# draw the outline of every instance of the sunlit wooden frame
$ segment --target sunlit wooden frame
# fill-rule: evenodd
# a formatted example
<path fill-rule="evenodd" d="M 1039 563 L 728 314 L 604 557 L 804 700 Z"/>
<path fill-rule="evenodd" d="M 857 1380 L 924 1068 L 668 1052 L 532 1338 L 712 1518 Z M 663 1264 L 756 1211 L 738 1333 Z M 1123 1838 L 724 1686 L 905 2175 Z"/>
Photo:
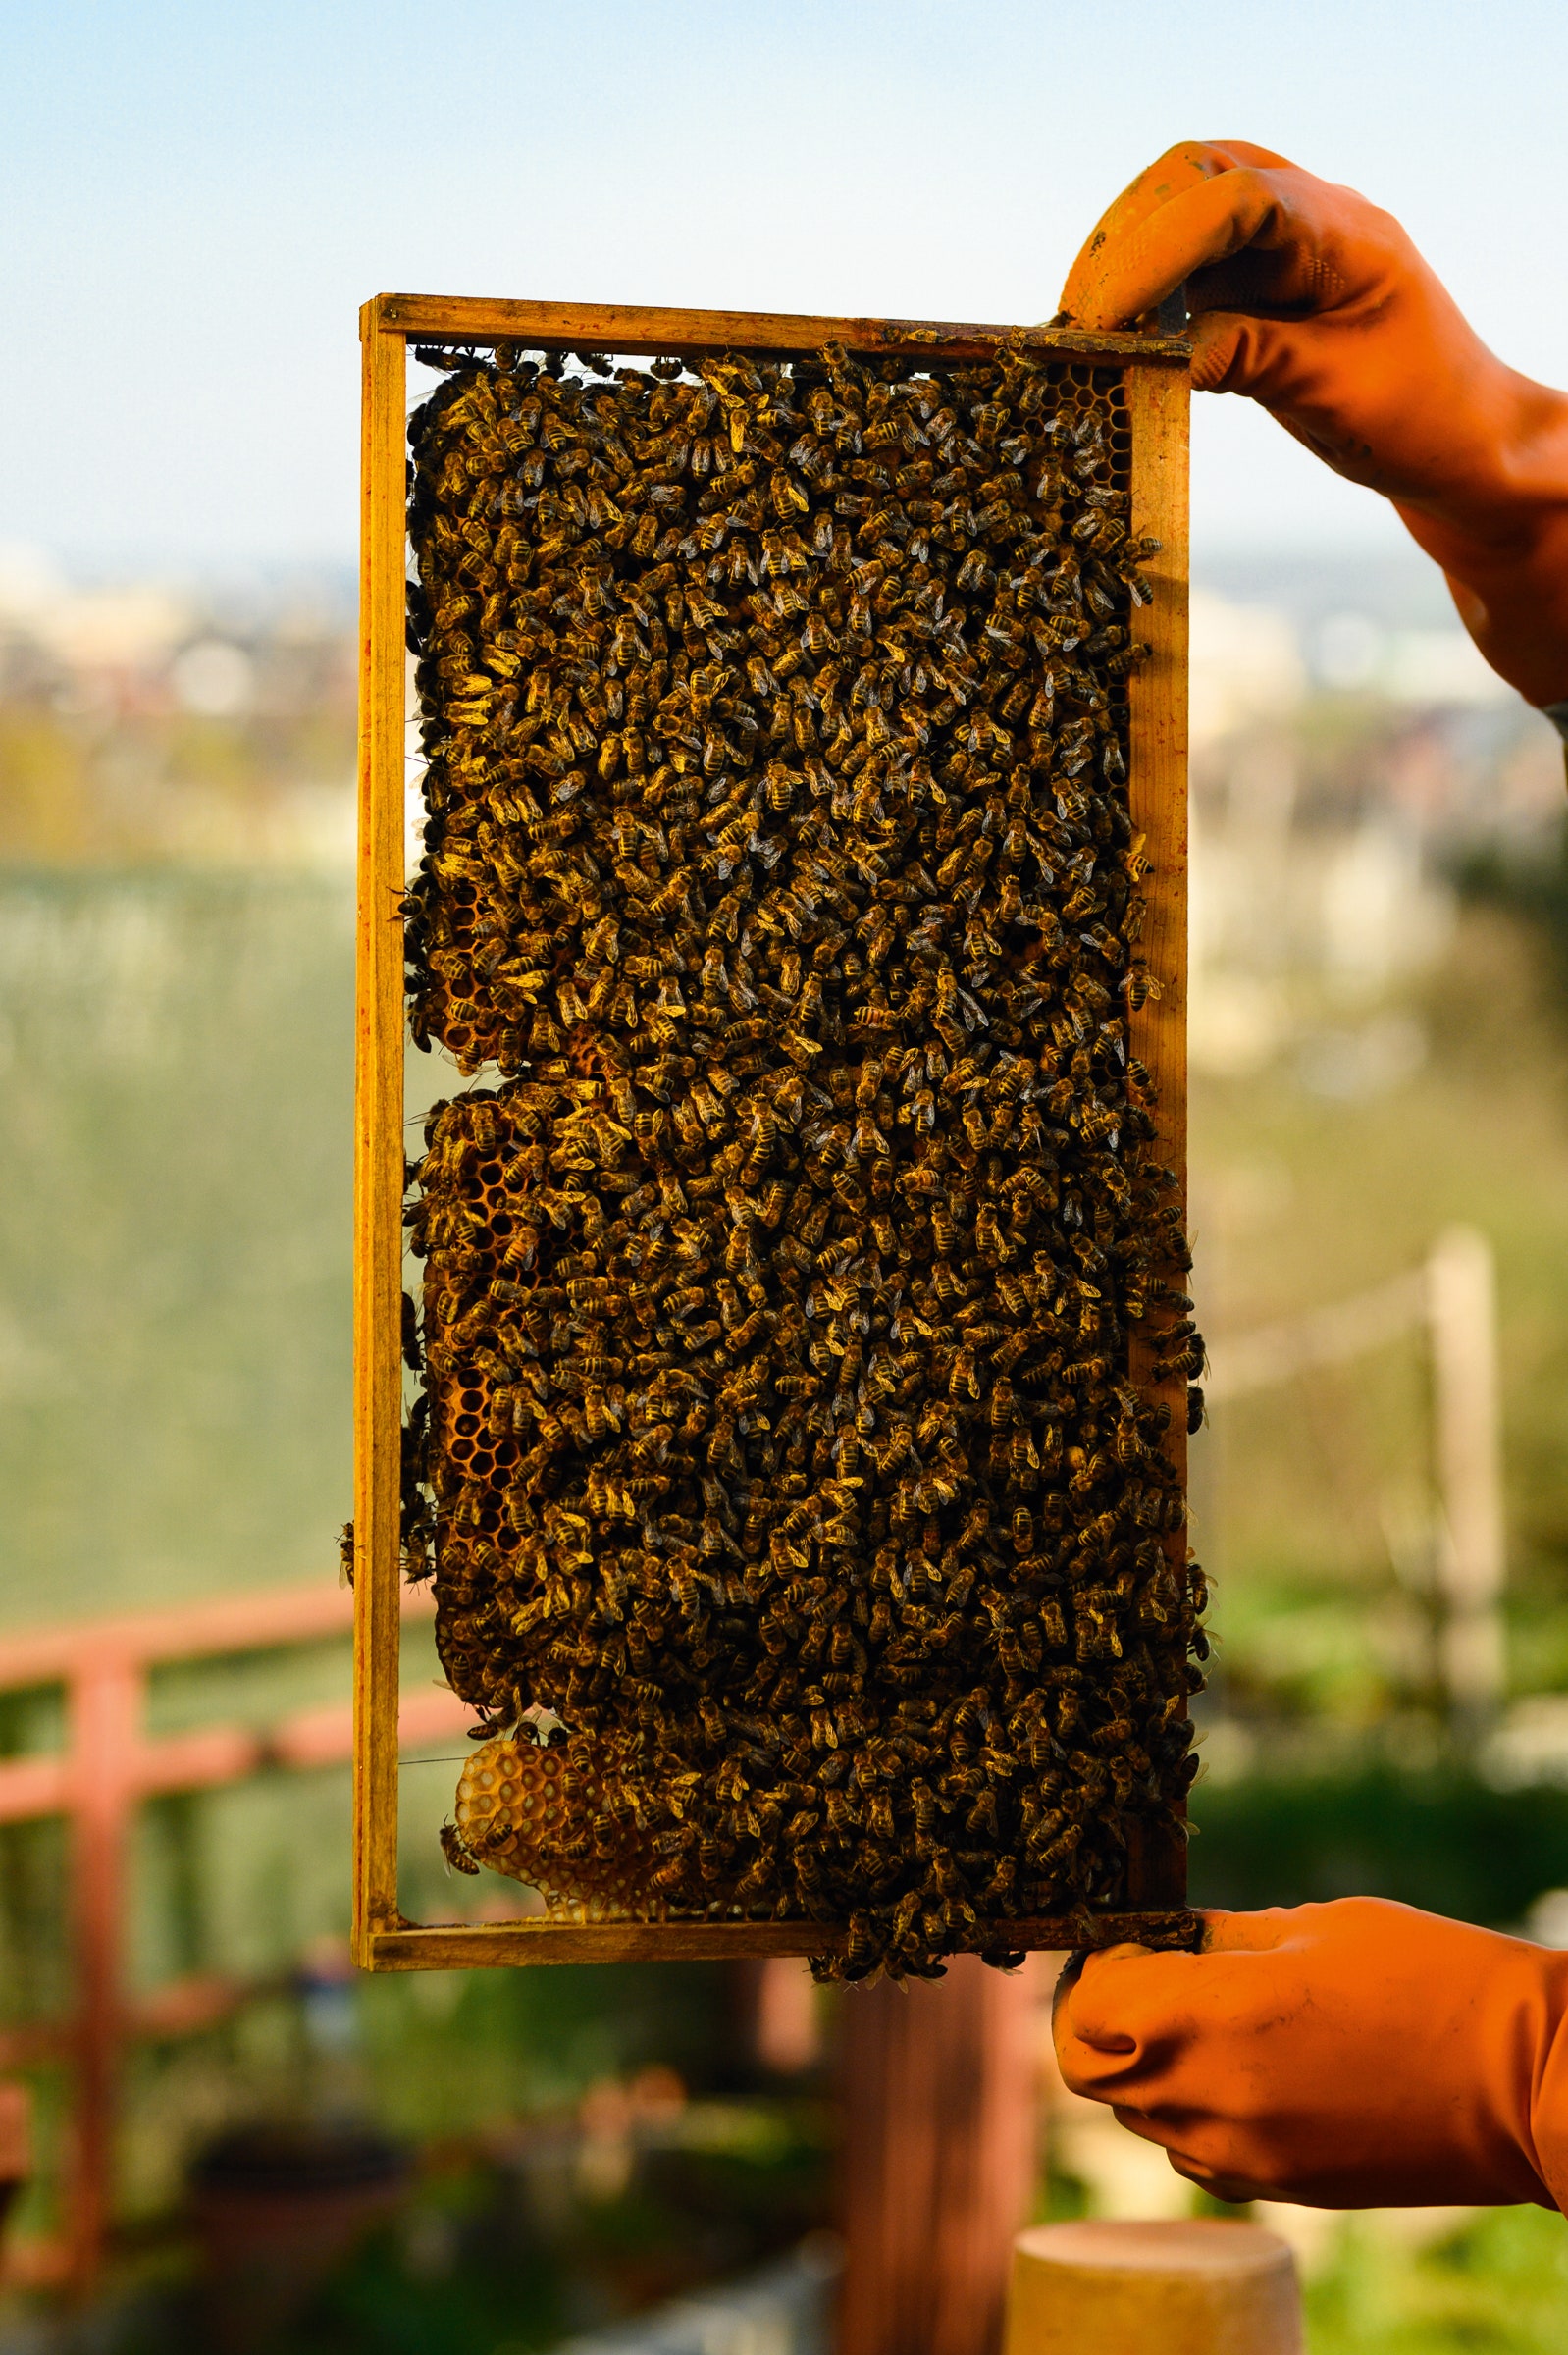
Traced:
<path fill-rule="evenodd" d="M 525 1920 L 484 1925 L 411 1923 L 398 1906 L 399 1477 L 404 1179 L 403 970 L 407 344 L 411 341 L 638 353 L 747 351 L 806 355 L 833 341 L 860 355 L 935 362 L 982 359 L 1017 332 L 1006 327 L 383 294 L 364 305 L 355 1159 L 355 1490 L 354 1953 L 361 1966 L 377 1970 L 494 1966 L 521 1962 L 705 1959 L 832 1952 L 846 1932 L 830 1922 Z M 1130 1045 L 1159 1086 L 1162 1158 L 1185 1184 L 1187 480 L 1189 347 L 1181 338 L 1029 329 L 1022 338 L 1031 350 L 1121 367 L 1131 418 L 1131 532 L 1159 539 L 1162 552 L 1145 568 L 1154 600 L 1137 617 L 1151 655 L 1130 677 L 1129 799 L 1150 862 L 1143 953 L 1158 989 L 1131 1018 Z M 1096 1936 L 1109 1944 L 1185 1903 L 1185 1844 L 1174 1839 L 1130 1853 L 1124 1904 L 1094 1912 Z M 1051 1949 L 1077 1942 L 1081 1923 L 1051 1917 L 982 1925 L 969 1942 L 977 1949 Z M 1137 1386 L 1172 1408 L 1167 1445 L 1185 1478 L 1185 1383 L 1154 1381 L 1150 1345 L 1135 1343 L 1131 1373 Z M 1171 1542 L 1184 1562 L 1184 1536 Z"/>

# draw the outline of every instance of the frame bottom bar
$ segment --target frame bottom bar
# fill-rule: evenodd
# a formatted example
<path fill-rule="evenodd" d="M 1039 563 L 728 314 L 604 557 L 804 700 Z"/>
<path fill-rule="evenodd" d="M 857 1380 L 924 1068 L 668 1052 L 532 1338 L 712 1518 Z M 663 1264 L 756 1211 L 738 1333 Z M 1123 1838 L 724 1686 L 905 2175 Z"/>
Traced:
<path fill-rule="evenodd" d="M 538 1917 L 498 1924 L 408 1926 L 369 1932 L 360 1957 L 362 1966 L 374 1971 L 469 1968 L 549 1963 L 720 1960 L 736 1956 L 788 1957 L 840 1952 L 849 1933 L 843 1923 L 770 1922 L 568 1922 Z M 1084 1913 L 984 1924 L 951 1952 L 1062 1951 L 1083 1946 Z M 1101 1911 L 1087 1910 L 1095 1947 L 1142 1940 L 1152 1932 L 1167 1938 L 1191 1918 L 1183 1909 Z"/>

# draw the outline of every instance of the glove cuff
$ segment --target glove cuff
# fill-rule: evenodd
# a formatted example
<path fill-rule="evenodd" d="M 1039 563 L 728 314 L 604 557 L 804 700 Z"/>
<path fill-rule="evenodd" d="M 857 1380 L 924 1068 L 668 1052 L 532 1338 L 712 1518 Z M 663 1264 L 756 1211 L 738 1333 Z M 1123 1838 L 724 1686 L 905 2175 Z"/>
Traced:
<path fill-rule="evenodd" d="M 1568 2213 L 1568 1956 L 1551 1956 L 1551 1967 L 1542 1974 L 1546 2015 L 1528 2106 L 1529 2156 L 1558 2209 Z"/>

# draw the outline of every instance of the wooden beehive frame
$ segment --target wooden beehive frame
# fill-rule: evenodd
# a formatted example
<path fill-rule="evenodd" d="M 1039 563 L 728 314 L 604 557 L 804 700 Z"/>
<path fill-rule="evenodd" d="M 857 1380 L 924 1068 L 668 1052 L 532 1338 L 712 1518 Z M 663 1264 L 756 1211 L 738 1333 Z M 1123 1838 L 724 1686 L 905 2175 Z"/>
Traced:
<path fill-rule="evenodd" d="M 355 1204 L 355 1492 L 356 1571 L 354 1948 L 367 1969 L 446 1968 L 539 1962 L 676 1960 L 824 1952 L 843 1936 L 831 1923 L 525 1919 L 497 1925 L 414 1925 L 400 1913 L 397 1887 L 402 1229 L 404 1184 L 403 938 L 405 750 L 406 352 L 409 341 L 482 346 L 508 340 L 530 350 L 805 355 L 836 340 L 858 355 L 931 363 L 980 360 L 1018 331 L 997 327 L 384 294 L 364 306 Z M 1130 1044 L 1159 1085 L 1162 1157 L 1185 1183 L 1186 730 L 1188 346 L 1180 338 L 1035 330 L 1023 337 L 1030 350 L 1123 369 L 1132 426 L 1130 532 L 1158 539 L 1162 552 L 1145 568 L 1154 601 L 1137 618 L 1151 655 L 1130 677 L 1129 804 L 1151 863 L 1143 954 L 1159 989 L 1131 1019 Z M 1125 1907 L 1095 1915 L 1104 1939 L 1137 1936 L 1140 1915 L 1184 1904 L 1184 1846 L 1175 1841 L 1130 1855 Z M 1148 1343 L 1134 1349 L 1132 1380 L 1172 1408 L 1167 1445 L 1184 1479 L 1185 1383 L 1153 1381 Z M 973 1943 L 1016 1950 L 1076 1943 L 1067 1917 L 1000 1923 Z M 1171 1542 L 1184 1562 L 1184 1536 Z"/>

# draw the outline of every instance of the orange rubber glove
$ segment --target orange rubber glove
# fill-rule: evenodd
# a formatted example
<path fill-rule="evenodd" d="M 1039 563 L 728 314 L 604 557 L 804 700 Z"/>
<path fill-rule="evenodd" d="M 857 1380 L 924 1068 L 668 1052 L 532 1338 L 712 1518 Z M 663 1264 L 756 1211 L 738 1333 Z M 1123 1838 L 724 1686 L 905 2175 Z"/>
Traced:
<path fill-rule="evenodd" d="M 1490 665 L 1534 703 L 1548 708 L 1568 702 L 1568 397 L 1506 367 L 1479 339 L 1397 222 L 1350 189 L 1319 180 L 1267 149 L 1229 141 L 1173 147 L 1112 204 L 1074 263 L 1062 295 L 1062 311 L 1083 328 L 1113 329 L 1152 309 L 1184 285 L 1193 323 L 1193 385 L 1204 391 L 1247 393 L 1339 474 L 1386 495 L 1421 547 L 1443 567 L 1463 622 Z"/>
<path fill-rule="evenodd" d="M 1209 1912 L 1203 1953 L 1156 1953 L 1126 1945 L 1089 1956 L 1078 1976 L 1064 1974 L 1054 2027 L 1063 2076 L 1072 2091 L 1109 2103 L 1123 2124 L 1166 2149 L 1174 2169 L 1224 2200 L 1277 2199 L 1325 2208 L 1526 2202 L 1562 2206 L 1568 2187 L 1568 1955 L 1377 1899 L 1351 1899 L 1250 1913 Z"/>

